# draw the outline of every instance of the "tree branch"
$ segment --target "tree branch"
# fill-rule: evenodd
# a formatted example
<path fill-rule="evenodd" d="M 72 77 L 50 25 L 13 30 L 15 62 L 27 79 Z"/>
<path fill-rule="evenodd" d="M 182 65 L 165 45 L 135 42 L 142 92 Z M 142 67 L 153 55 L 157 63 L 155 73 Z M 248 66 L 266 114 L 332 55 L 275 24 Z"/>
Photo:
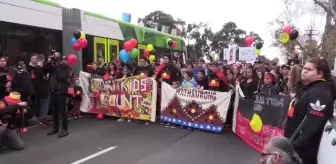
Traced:
<path fill-rule="evenodd" d="M 331 9 L 323 3 L 317 0 L 313 0 L 315 4 L 321 7 L 322 9 L 323 7 L 323 9 L 326 13 L 330 15 L 334 15 Z"/>

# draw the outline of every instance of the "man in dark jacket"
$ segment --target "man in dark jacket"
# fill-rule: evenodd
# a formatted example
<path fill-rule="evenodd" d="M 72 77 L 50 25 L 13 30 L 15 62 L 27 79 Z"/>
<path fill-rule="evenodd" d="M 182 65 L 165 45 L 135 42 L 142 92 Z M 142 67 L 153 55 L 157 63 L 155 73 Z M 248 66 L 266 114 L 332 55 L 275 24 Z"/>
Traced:
<path fill-rule="evenodd" d="M 45 72 L 49 73 L 49 81 L 50 81 L 49 85 L 50 99 L 49 106 L 53 113 L 53 129 L 47 135 L 53 135 L 59 133 L 59 115 L 61 115 L 62 123 L 62 130 L 58 135 L 60 138 L 68 135 L 68 123 L 66 105 L 67 94 L 72 94 L 68 92 L 74 92 L 74 88 L 70 88 L 72 73 L 71 68 L 62 59 L 60 52 L 54 52 L 48 59 L 48 61 L 44 67 Z"/>
<path fill-rule="evenodd" d="M 291 139 L 294 147 L 302 159 L 304 164 L 317 164 L 317 157 L 319 145 L 325 124 L 333 115 L 333 103 L 336 96 L 336 92 L 334 84 L 328 64 L 324 59 L 314 59 L 305 64 L 302 73 L 302 80 L 306 86 L 299 91 L 292 102 L 288 111 L 288 114 L 285 131 L 285 136 Z"/>

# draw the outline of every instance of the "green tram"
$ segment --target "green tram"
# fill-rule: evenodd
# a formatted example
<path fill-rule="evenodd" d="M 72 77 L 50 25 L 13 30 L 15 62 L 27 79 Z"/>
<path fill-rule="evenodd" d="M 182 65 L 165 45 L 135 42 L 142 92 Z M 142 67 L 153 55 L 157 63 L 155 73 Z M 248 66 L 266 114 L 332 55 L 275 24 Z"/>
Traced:
<path fill-rule="evenodd" d="M 61 5 L 47 0 L 18 0 L 4 1 L 0 0 L 0 55 L 4 55 L 14 59 L 19 54 L 23 52 L 30 54 L 35 53 L 47 55 L 53 49 L 63 52 L 64 55 L 72 54 L 76 54 L 79 60 L 74 69 L 77 72 L 83 69 L 85 65 L 96 61 L 98 56 L 104 56 L 106 62 L 117 59 L 119 55 L 119 51 L 123 48 L 123 43 L 128 40 L 134 38 L 138 40 L 138 48 L 142 56 L 147 44 L 153 44 L 157 53 L 155 53 L 157 60 L 163 53 L 170 52 L 175 52 L 179 53 L 184 61 L 186 60 L 185 47 L 185 43 L 183 39 L 179 37 L 122 21 L 104 16 L 103 15 L 77 9 L 70 9 L 62 7 Z M 86 49 L 77 52 L 72 49 L 71 40 L 73 31 L 78 29 L 84 32 L 89 43 Z M 175 40 L 178 44 L 174 50 L 170 49 L 166 42 L 167 37 Z"/>

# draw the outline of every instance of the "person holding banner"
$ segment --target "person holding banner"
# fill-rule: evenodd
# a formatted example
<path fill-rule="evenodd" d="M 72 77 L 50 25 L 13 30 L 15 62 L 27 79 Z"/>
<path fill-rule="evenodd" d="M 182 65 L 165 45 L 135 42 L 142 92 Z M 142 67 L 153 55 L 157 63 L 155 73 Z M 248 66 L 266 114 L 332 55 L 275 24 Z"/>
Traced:
<path fill-rule="evenodd" d="M 305 85 L 296 95 L 290 104 L 290 108 L 288 111 L 288 115 L 284 135 L 289 138 L 298 153 L 302 159 L 304 164 L 317 164 L 317 156 L 321 138 L 326 122 L 333 117 L 333 104 L 336 97 L 336 89 L 335 84 L 332 78 L 330 69 L 326 60 L 318 58 L 308 61 L 304 66 L 301 74 L 302 80 Z"/>

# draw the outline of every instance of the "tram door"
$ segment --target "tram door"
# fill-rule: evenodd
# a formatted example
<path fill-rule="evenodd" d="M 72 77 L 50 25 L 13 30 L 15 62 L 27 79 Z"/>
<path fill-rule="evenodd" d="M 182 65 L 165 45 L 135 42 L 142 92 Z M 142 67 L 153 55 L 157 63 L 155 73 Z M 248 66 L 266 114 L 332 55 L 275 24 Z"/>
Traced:
<path fill-rule="evenodd" d="M 144 50 L 146 49 L 146 45 L 140 44 L 138 44 L 138 48 L 140 52 L 139 57 L 138 55 L 138 59 L 137 63 L 139 61 L 140 57 L 144 57 Z"/>
<path fill-rule="evenodd" d="M 119 52 L 120 50 L 119 45 L 120 45 L 118 40 L 107 39 L 109 40 L 107 40 L 108 50 L 108 56 L 107 58 L 108 62 L 113 61 L 117 61 L 115 60 L 119 59 Z"/>
<path fill-rule="evenodd" d="M 105 62 L 108 62 L 108 58 L 107 43 L 107 39 L 99 37 L 94 37 L 94 62 L 98 62 L 98 58 L 99 58 L 103 57 Z"/>

